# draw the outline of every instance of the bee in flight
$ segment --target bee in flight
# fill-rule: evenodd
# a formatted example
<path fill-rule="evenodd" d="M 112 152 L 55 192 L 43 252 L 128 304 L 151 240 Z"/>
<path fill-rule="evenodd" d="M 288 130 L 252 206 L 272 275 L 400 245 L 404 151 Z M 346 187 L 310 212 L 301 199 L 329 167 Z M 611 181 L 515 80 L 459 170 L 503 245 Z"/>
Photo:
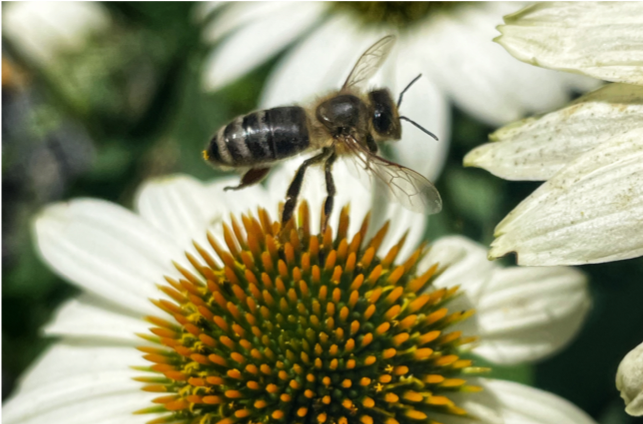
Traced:
<path fill-rule="evenodd" d="M 282 224 L 287 223 L 292 216 L 307 168 L 314 164 L 323 163 L 327 193 L 325 204 L 322 232 L 325 228 L 333 208 L 333 201 L 336 190 L 331 168 L 337 157 L 341 156 L 352 160 L 358 173 L 364 171 L 382 182 L 390 198 L 410 210 L 430 214 L 438 213 L 443 206 L 439 193 L 433 184 L 417 172 L 378 156 L 378 142 L 401 139 L 401 120 L 406 120 L 437 140 L 437 137 L 408 118 L 399 115 L 399 109 L 404 93 L 421 75 L 415 78 L 400 94 L 397 104 L 393 101 L 390 91 L 385 88 L 364 92 L 364 87 L 382 65 L 394 45 L 395 36 L 386 36 L 367 49 L 358 60 L 341 89 L 319 100 L 311 107 L 289 106 L 257 111 L 238 117 L 220 129 L 213 137 L 204 152 L 204 158 L 213 165 L 220 168 L 234 168 L 245 171 L 239 185 L 225 190 L 237 190 L 260 182 L 277 162 L 307 151 L 318 151 L 315 155 L 302 162 L 288 188 L 282 215 Z"/>

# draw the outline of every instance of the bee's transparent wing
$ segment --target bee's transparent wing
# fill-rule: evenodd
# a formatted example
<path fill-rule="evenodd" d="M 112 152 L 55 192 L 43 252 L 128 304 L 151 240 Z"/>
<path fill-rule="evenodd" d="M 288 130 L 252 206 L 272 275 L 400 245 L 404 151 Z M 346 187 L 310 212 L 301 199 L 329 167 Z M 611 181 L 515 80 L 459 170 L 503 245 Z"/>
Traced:
<path fill-rule="evenodd" d="M 391 34 L 379 40 L 363 53 L 352 70 L 342 88 L 342 90 L 347 89 L 361 89 L 375 74 L 387 57 L 395 43 L 396 37 Z"/>
<path fill-rule="evenodd" d="M 381 181 L 386 189 L 386 193 L 390 199 L 399 203 L 407 209 L 416 212 L 431 214 L 439 213 L 442 208 L 442 201 L 439 193 L 435 186 L 427 179 L 418 173 L 408 168 L 382 158 L 372 153 L 363 146 L 352 135 L 340 139 L 351 153 L 349 157 L 354 163 L 348 165 L 349 171 L 364 183 L 364 174 L 372 175 Z"/>

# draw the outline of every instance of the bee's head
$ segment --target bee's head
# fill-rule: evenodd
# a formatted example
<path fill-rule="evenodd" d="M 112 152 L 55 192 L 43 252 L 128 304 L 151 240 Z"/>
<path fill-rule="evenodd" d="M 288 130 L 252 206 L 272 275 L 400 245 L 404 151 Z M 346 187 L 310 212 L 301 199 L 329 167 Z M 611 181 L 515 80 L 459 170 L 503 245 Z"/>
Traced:
<path fill-rule="evenodd" d="M 394 102 L 389 89 L 380 89 L 369 92 L 369 99 L 372 105 L 372 124 L 376 141 L 391 140 L 399 140 L 401 137 L 401 126 L 397 107 Z"/>

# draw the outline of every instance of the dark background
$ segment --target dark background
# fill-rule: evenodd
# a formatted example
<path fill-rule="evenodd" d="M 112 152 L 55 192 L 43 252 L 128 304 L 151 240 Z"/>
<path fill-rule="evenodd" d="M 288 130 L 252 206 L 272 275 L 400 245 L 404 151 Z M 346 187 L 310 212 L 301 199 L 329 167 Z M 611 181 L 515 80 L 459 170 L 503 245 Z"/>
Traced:
<path fill-rule="evenodd" d="M 39 336 L 39 328 L 48 321 L 56 307 L 78 291 L 56 276 L 36 257 L 28 228 L 35 213 L 49 202 L 81 196 L 99 197 L 131 207 L 134 189 L 149 176 L 180 172 L 208 180 L 219 175 L 202 161 L 201 150 L 213 132 L 236 115 L 254 109 L 263 84 L 277 57 L 216 94 L 205 93 L 200 85 L 203 62 L 210 47 L 203 43 L 191 3 L 106 3 L 116 29 L 92 39 L 84 51 L 62 56 L 53 67 L 43 70 L 3 37 L 2 76 L 2 381 L 3 399 L 12 393 L 16 379 L 50 341 Z M 494 376 L 515 380 L 557 393 L 584 409 L 601 423 L 618 424 L 643 422 L 626 415 L 614 384 L 615 371 L 624 354 L 643 340 L 643 258 L 582 268 L 590 275 L 594 306 L 582 333 L 566 351 L 537 365 L 495 369 Z M 474 147 L 485 142 L 493 130 L 454 108 L 452 112 L 452 143 L 447 165 L 437 184 L 445 203 L 444 211 L 430 223 L 429 239 L 445 234 L 462 234 L 488 245 L 496 223 L 539 184 L 507 182 L 478 169 L 464 169 L 461 165 L 463 156 Z"/>

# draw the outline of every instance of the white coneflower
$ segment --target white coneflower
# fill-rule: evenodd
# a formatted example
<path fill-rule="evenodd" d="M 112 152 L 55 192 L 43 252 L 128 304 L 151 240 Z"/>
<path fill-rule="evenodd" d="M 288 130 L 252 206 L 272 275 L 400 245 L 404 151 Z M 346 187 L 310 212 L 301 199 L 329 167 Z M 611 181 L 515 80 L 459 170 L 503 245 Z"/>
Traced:
<path fill-rule="evenodd" d="M 517 10 L 518 6 L 508 3 L 388 2 L 288 3 L 284 2 L 230 4 L 205 28 L 204 37 L 208 43 L 218 43 L 209 57 L 204 72 L 204 83 L 207 89 L 216 90 L 237 78 L 289 46 L 294 44 L 269 77 L 261 101 L 262 108 L 311 100 L 315 96 L 340 87 L 359 55 L 384 34 L 399 34 L 397 50 L 391 56 L 377 83 L 398 92 L 419 74 L 424 74 L 405 98 L 402 110 L 413 110 L 411 117 L 439 136 L 440 143 L 429 142 L 419 130 L 409 127 L 399 148 L 392 146 L 393 155 L 402 163 L 431 178 L 438 176 L 448 146 L 450 121 L 447 98 L 451 98 L 458 106 L 478 119 L 495 126 L 523 116 L 527 113 L 547 110 L 566 101 L 572 89 L 588 89 L 587 80 L 560 73 L 541 70 L 518 63 L 499 47 L 490 41 L 494 35 L 493 28 L 504 14 Z"/>
<path fill-rule="evenodd" d="M 284 192 L 277 173 L 269 191 L 257 186 L 233 194 L 221 191 L 228 181 L 205 185 L 188 177 L 165 178 L 146 184 L 137 197 L 138 214 L 96 199 L 79 199 L 50 206 L 35 221 L 35 239 L 41 255 L 55 271 L 83 290 L 83 294 L 63 305 L 45 332 L 59 338 L 26 374 L 14 396 L 4 404 L 4 423 L 141 423 L 150 422 L 219 423 L 403 423 L 455 422 L 571 424 L 594 423 L 589 417 L 569 403 L 553 395 L 515 383 L 486 379 L 468 350 L 493 362 L 509 363 L 540 358 L 560 348 L 576 331 L 590 305 L 584 276 L 574 269 L 501 268 L 484 260 L 484 249 L 458 237 L 439 240 L 430 247 L 418 243 L 426 219 L 393 206 L 381 211 L 390 221 L 382 227 L 369 218 L 370 196 L 350 183 L 339 185 L 338 206 L 352 202 L 332 217 L 333 228 L 320 235 L 307 203 L 302 202 L 296 218 L 283 228 L 271 219 Z"/>
<path fill-rule="evenodd" d="M 561 110 L 507 125 L 490 136 L 493 142 L 479 147 L 464 157 L 465 165 L 482 167 L 503 178 L 514 180 L 547 180 L 544 184 L 512 211 L 496 228 L 496 236 L 489 254 L 493 259 L 515 251 L 520 265 L 562 265 L 596 263 L 632 258 L 643 254 L 643 85 L 615 83 L 596 90 Z M 587 3 L 541 3 L 504 18 L 507 23 L 499 28 L 502 34 L 497 40 L 519 59 L 538 65 L 591 75 L 610 80 L 643 84 L 643 2 Z"/>
<path fill-rule="evenodd" d="M 632 416 L 643 416 L 643 342 L 627 354 L 621 362 L 618 368 L 616 379 L 616 386 L 620 393 L 626 405 L 625 411 Z"/>
<path fill-rule="evenodd" d="M 106 31 L 111 23 L 109 15 L 103 6 L 97 3 L 87 2 L 20 2 L 13 4 L 8 4 L 3 7 L 3 35 L 8 38 L 26 59 L 39 66 L 45 67 L 51 64 L 60 54 L 81 51 L 86 45 L 91 35 Z"/>

